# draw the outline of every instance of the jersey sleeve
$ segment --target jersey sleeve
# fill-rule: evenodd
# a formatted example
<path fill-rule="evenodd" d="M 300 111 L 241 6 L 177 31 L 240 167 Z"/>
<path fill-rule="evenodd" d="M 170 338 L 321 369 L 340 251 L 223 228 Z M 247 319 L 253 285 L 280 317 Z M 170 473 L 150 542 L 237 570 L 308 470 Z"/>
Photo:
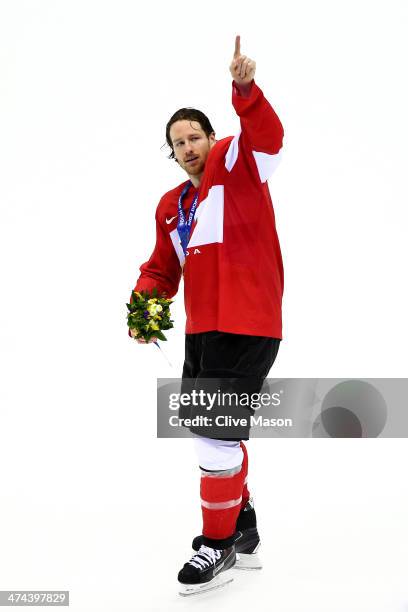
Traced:
<path fill-rule="evenodd" d="M 265 98 L 263 93 L 253 80 L 248 96 L 241 96 L 239 89 L 233 80 L 232 87 L 232 103 L 235 110 L 240 119 L 241 130 L 234 140 L 233 147 L 236 151 L 235 160 L 238 155 L 240 146 L 250 150 L 255 160 L 261 182 L 266 182 L 276 168 L 280 160 L 283 141 L 284 131 L 279 118 L 269 102 Z M 230 162 L 230 167 L 229 171 L 232 167 Z"/>
<path fill-rule="evenodd" d="M 165 231 L 158 214 L 159 206 L 155 214 L 156 223 L 156 243 L 152 254 L 148 260 L 140 266 L 140 274 L 133 291 L 150 291 L 154 288 L 165 297 L 170 299 L 177 293 L 181 277 L 181 266 L 168 233 Z"/>

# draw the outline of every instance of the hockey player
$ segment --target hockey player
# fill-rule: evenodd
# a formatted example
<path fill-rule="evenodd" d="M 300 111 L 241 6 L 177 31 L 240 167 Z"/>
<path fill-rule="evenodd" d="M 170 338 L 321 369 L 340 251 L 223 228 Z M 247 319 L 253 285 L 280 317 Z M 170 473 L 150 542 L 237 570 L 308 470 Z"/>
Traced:
<path fill-rule="evenodd" d="M 239 380 L 241 390 L 259 391 L 276 357 L 282 335 L 281 308 L 283 289 L 283 268 L 272 203 L 267 183 L 279 160 L 283 136 L 283 128 L 275 112 L 254 80 L 256 66 L 253 60 L 241 54 L 238 35 L 230 70 L 232 77 L 232 103 L 240 119 L 241 128 L 236 136 L 217 141 L 209 119 L 199 110 L 188 108 L 180 109 L 170 119 L 166 127 L 166 139 L 171 151 L 171 156 L 188 175 L 188 180 L 165 194 L 160 200 L 156 213 L 156 246 L 149 260 L 141 266 L 135 291 L 156 289 L 169 299 L 177 292 L 180 279 L 183 274 L 186 315 L 185 357 L 182 380 L 202 380 L 208 378 Z M 249 437 L 249 430 L 238 439 L 214 439 L 192 429 L 201 475 L 200 487 L 203 524 L 203 533 L 192 541 L 195 553 L 179 572 L 178 580 L 184 586 L 180 594 L 192 594 L 220 586 L 231 580 L 229 569 L 235 566 L 260 568 L 256 553 L 260 543 L 255 512 L 247 485 L 248 456 L 244 441 Z"/>

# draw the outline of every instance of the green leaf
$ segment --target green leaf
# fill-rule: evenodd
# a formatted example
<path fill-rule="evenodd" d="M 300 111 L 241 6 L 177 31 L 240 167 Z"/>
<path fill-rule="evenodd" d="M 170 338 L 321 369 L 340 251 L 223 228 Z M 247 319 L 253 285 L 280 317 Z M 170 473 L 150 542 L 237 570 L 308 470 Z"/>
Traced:
<path fill-rule="evenodd" d="M 159 330 L 160 331 L 155 331 L 152 335 L 156 336 L 157 338 L 163 341 L 167 341 L 167 339 L 161 331 Z"/>

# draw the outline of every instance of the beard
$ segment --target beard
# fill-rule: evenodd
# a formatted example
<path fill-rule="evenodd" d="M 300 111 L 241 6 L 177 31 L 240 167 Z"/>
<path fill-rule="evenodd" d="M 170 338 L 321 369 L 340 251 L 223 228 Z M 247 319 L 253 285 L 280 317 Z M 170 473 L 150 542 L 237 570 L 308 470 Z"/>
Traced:
<path fill-rule="evenodd" d="M 187 174 L 194 176 L 202 174 L 204 170 L 207 158 L 211 149 L 209 145 L 207 151 L 203 151 L 197 155 L 198 159 L 195 164 L 191 165 L 184 161 L 178 161 L 179 165 L 185 170 Z"/>
<path fill-rule="evenodd" d="M 184 164 L 184 168 L 187 173 L 191 175 L 197 175 L 202 173 L 204 169 L 205 165 L 205 161 L 202 161 L 201 158 L 197 161 L 197 163 L 191 166 L 187 163 Z"/>

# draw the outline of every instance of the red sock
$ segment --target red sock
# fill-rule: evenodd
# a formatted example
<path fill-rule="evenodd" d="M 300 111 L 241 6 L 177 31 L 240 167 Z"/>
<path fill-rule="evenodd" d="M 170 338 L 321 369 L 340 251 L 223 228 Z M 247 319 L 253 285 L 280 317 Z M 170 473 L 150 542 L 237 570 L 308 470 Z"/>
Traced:
<path fill-rule="evenodd" d="M 241 505 L 240 509 L 243 509 L 246 505 L 249 500 L 250 496 L 250 495 L 247 484 L 247 474 L 244 481 Z M 246 457 L 247 465 L 248 467 L 248 459 L 247 450 L 243 442 L 241 441 L 240 445 L 245 457 Z"/>
<path fill-rule="evenodd" d="M 223 471 L 219 474 L 202 472 L 200 489 L 203 521 L 203 535 L 212 539 L 224 539 L 234 535 L 237 518 L 241 508 L 244 485 L 244 481 L 247 475 L 247 470 L 248 460 L 245 446 L 242 447 L 244 456 L 242 465 L 232 469 Z"/>

